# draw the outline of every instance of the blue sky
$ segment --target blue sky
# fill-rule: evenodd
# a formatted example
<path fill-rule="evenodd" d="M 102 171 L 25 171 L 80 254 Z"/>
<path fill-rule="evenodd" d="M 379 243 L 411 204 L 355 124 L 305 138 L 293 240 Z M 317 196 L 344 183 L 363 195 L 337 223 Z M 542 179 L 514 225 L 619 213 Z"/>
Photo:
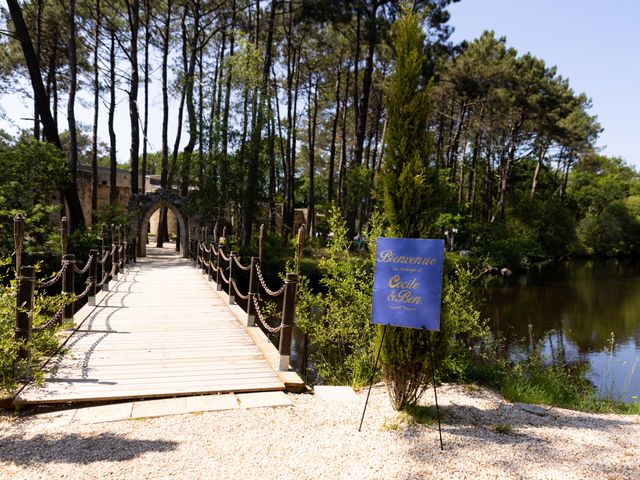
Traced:
<path fill-rule="evenodd" d="M 544 60 L 548 66 L 557 66 L 558 73 L 569 80 L 570 84 L 576 93 L 584 93 L 592 99 L 593 106 L 589 113 L 596 115 L 604 130 L 597 144 L 604 154 L 619 157 L 640 168 L 640 153 L 638 146 L 640 129 L 640 0 L 596 1 L 590 0 L 462 0 L 448 8 L 451 14 L 450 24 L 456 29 L 451 39 L 456 42 L 477 38 L 484 30 L 493 30 L 497 36 L 506 36 L 508 46 L 513 47 L 521 54 L 528 52 Z"/>

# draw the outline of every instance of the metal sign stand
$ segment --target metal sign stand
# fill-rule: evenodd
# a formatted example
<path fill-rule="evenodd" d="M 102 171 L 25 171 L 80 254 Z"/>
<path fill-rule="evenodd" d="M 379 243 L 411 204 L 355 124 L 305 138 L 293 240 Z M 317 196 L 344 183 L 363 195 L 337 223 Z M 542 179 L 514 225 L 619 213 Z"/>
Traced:
<path fill-rule="evenodd" d="M 431 342 L 431 332 L 427 330 L 427 336 L 431 367 L 432 373 L 432 377 L 434 393 L 437 419 L 438 424 L 439 436 L 441 451 L 444 451 L 443 445 L 439 407 L 438 402 L 436 385 L 435 366 L 433 358 L 433 354 Z"/>
<path fill-rule="evenodd" d="M 363 422 L 368 402 L 373 383 L 375 379 L 375 376 L 380 355 L 385 335 L 386 331 L 388 325 L 385 324 L 383 328 L 380 344 L 376 357 L 372 373 L 369 387 L 368 392 L 366 399 L 360 424 L 358 431 L 360 432 Z"/>

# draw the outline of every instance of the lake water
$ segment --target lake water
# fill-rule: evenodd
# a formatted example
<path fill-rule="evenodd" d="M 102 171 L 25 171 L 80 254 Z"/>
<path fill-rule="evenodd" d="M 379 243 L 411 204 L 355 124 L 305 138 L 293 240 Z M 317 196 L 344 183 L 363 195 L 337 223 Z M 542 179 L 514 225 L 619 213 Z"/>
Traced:
<path fill-rule="evenodd" d="M 490 319 L 493 331 L 505 338 L 512 354 L 525 350 L 533 343 L 543 342 L 543 352 L 551 359 L 561 355 L 568 362 L 582 362 L 589 365 L 588 377 L 595 385 L 599 394 L 630 402 L 633 396 L 640 398 L 640 263 L 627 260 L 569 260 L 534 265 L 528 273 L 493 279 L 486 291 L 483 316 Z"/>

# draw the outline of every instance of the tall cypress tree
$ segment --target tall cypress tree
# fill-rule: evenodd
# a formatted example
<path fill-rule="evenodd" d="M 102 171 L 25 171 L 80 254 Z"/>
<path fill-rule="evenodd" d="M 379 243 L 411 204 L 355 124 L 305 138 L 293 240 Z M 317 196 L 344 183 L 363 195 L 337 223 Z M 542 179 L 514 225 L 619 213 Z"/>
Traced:
<path fill-rule="evenodd" d="M 426 58 L 423 51 L 425 35 L 421 28 L 421 18 L 405 5 L 401 15 L 393 26 L 393 42 L 396 58 L 395 72 L 390 78 L 387 91 L 387 121 L 386 154 L 382 180 L 384 184 L 384 210 L 390 225 L 391 236 L 418 238 L 433 235 L 437 218 L 441 210 L 443 190 L 440 186 L 438 169 L 432 163 L 432 141 L 428 130 L 429 108 L 429 83 L 422 73 Z M 387 330 L 382 347 L 382 359 L 383 371 L 394 408 L 400 409 L 417 402 L 428 384 L 430 376 L 430 366 L 428 362 L 427 332 L 387 326 Z"/>

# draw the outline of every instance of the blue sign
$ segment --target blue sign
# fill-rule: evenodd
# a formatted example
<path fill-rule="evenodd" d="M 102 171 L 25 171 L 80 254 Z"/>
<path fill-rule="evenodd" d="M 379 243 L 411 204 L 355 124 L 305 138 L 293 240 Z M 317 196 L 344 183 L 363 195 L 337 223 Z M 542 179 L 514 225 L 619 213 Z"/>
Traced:
<path fill-rule="evenodd" d="M 371 323 L 439 331 L 444 251 L 444 240 L 397 238 L 378 237 L 373 292 L 372 317 Z"/>

